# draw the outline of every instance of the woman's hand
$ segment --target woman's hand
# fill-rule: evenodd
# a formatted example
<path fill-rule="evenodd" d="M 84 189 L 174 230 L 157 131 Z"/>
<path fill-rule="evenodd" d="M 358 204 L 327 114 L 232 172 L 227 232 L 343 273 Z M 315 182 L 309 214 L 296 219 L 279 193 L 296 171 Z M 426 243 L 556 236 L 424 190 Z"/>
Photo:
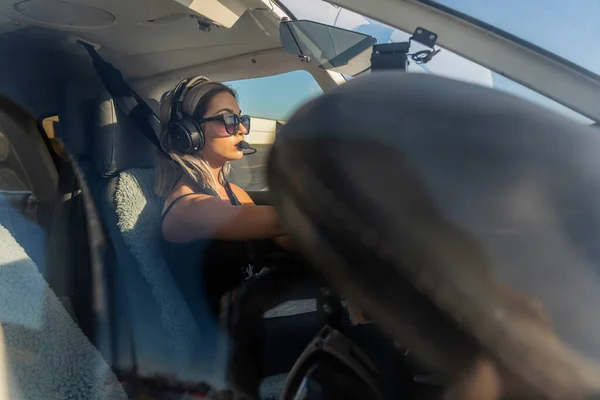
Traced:
<path fill-rule="evenodd" d="M 285 250 L 290 251 L 295 251 L 296 249 L 294 244 L 290 236 L 286 235 L 282 235 L 284 236 L 280 236 L 273 238 L 274 242 L 276 243 Z"/>

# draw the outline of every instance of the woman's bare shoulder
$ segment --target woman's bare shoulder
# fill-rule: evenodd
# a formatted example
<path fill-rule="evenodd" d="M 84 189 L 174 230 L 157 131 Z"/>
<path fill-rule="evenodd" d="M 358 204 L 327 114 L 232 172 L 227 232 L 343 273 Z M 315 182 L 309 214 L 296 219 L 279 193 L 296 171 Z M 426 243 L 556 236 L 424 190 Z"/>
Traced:
<path fill-rule="evenodd" d="M 163 208 L 163 212 L 177 199 L 182 196 L 187 195 L 196 194 L 199 196 L 207 196 L 202 193 L 198 193 L 195 189 L 195 184 L 187 180 L 182 179 L 182 180 L 178 182 L 165 199 Z"/>

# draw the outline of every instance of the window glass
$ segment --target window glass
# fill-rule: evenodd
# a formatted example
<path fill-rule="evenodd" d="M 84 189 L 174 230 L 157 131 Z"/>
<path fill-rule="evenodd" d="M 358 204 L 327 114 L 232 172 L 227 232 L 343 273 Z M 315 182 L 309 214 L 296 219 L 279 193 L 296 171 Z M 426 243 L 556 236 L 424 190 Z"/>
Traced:
<path fill-rule="evenodd" d="M 5 133 L 0 130 L 0 231 L 5 230 L 4 234 L 9 234 L 41 268 L 43 268 L 44 252 L 43 254 L 45 237 L 38 223 L 38 204 L 33 195 L 26 172 L 13 144 Z"/>
<path fill-rule="evenodd" d="M 479 1 L 471 0 L 438 0 L 437 2 L 485 22 L 532 43 L 573 62 L 597 74 L 600 74 L 600 58 L 597 51 L 591 51 L 597 48 L 597 44 L 600 37 L 600 2 L 593 0 L 566 1 L 560 0 L 502 0 Z"/>
<path fill-rule="evenodd" d="M 600 38 L 600 2 L 593 0 L 566 1 L 562 0 L 492 0 L 488 1 L 474 0 L 435 0 L 440 4 L 499 28 L 571 61 L 595 73 L 600 75 L 600 57 L 595 49 Z M 355 13 L 319 0 L 283 0 L 283 4 L 299 19 L 307 19 L 348 29 L 354 30 L 366 21 L 377 29 L 385 25 Z"/>
<path fill-rule="evenodd" d="M 463 57 L 442 48 L 440 52 L 427 64 L 418 65 L 411 61 L 407 71 L 419 73 L 431 73 L 490 87 L 510 93 L 536 103 L 584 124 L 592 124 L 592 120 L 548 98 Z M 307 19 L 367 34 L 376 38 L 378 43 L 389 43 L 407 41 L 411 34 L 394 28 L 349 10 L 316 0 L 285 0 L 284 3 L 297 19 Z M 453 0 L 442 2 L 452 6 L 456 3 L 467 3 L 482 10 L 487 7 L 483 3 Z M 412 43 L 411 52 L 415 52 L 426 48 L 417 43 Z M 462 7 L 456 6 L 458 10 L 463 11 Z M 596 53 L 587 51 L 586 55 Z M 476 16 L 476 12 L 471 13 Z M 540 21 L 544 21 L 543 17 Z"/>
<path fill-rule="evenodd" d="M 55 132 L 59 122 L 59 119 L 57 115 L 53 116 L 47 117 L 42 120 L 42 122 L 43 130 L 49 139 L 54 139 L 56 135 L 56 132 Z"/>
<path fill-rule="evenodd" d="M 321 94 L 322 90 L 311 74 L 301 69 L 283 74 L 260 78 L 223 82 L 237 91 L 239 103 L 243 114 L 247 114 L 252 117 L 251 130 L 246 139 L 258 152 L 247 156 L 242 159 L 232 163 L 232 171 L 229 178 L 234 183 L 249 191 L 258 191 L 267 189 L 266 174 L 266 166 L 269 153 L 277 132 L 296 109 L 307 101 Z"/>
<path fill-rule="evenodd" d="M 0 191 L 26 192 L 30 190 L 25 172 L 19 159 L 13 149 L 7 137 L 0 131 Z"/>
<path fill-rule="evenodd" d="M 42 120 L 42 126 L 43 130 L 47 137 L 54 151 L 59 157 L 66 158 L 64 151 L 64 147 L 59 137 L 60 136 L 58 132 L 59 126 L 59 119 L 57 115 L 47 117 Z"/>

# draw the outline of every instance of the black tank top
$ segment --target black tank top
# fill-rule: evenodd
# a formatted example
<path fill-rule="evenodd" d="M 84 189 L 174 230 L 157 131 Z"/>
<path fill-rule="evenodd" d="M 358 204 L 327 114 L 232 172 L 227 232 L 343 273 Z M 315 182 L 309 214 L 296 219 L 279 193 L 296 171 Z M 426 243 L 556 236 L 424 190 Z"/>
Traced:
<path fill-rule="evenodd" d="M 237 241 L 206 239 L 196 240 L 185 243 L 175 243 L 167 241 L 163 237 L 161 241 L 164 256 L 183 295 L 191 310 L 200 310 L 204 307 L 196 307 L 198 301 L 206 301 L 214 316 L 218 314 L 220 299 L 223 294 L 239 285 L 262 270 L 261 259 L 270 246 L 269 240 Z M 162 215 L 160 224 L 174 205 L 181 199 L 187 196 L 200 193 L 205 194 L 219 198 L 218 194 L 210 188 L 198 187 L 196 192 L 182 195 L 172 202 Z M 237 206 L 241 204 L 226 181 L 225 188 L 231 204 Z M 205 316 L 199 316 L 196 320 L 202 320 Z"/>

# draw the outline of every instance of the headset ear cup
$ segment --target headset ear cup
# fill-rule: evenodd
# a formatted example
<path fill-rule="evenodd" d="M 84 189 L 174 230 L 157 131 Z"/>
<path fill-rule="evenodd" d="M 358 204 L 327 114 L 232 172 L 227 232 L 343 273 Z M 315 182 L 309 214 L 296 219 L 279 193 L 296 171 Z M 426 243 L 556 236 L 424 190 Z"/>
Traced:
<path fill-rule="evenodd" d="M 204 147 L 205 143 L 205 138 L 204 133 L 200 125 L 196 120 L 192 118 L 188 118 L 188 119 L 191 123 L 193 126 L 193 137 L 192 137 L 194 145 L 195 151 L 199 151 L 200 150 Z"/>
<path fill-rule="evenodd" d="M 168 128 L 169 134 L 172 142 L 175 148 L 180 151 L 185 153 L 189 153 L 192 147 L 192 144 L 190 136 L 185 128 L 185 126 L 178 121 L 173 122 L 169 123 Z"/>
<path fill-rule="evenodd" d="M 185 153 L 193 153 L 203 148 L 204 144 L 204 135 L 198 123 L 193 118 L 185 117 L 177 121 L 171 122 L 168 127 L 170 135 L 175 147 L 179 150 Z"/>

